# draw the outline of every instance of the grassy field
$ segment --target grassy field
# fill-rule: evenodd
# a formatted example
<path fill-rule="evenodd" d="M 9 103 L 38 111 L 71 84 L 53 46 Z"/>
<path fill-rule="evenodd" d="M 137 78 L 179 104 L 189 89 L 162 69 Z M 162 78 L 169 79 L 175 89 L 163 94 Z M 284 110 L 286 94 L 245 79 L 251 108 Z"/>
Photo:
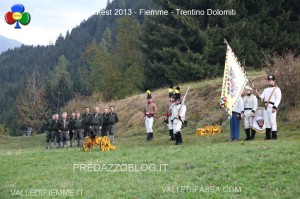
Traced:
<path fill-rule="evenodd" d="M 167 132 L 156 132 L 154 142 L 146 142 L 144 132 L 137 132 L 127 133 L 126 136 L 117 136 L 115 144 L 118 148 L 114 151 L 100 152 L 96 147 L 92 151 L 82 152 L 78 148 L 45 150 L 44 146 L 45 136 L 41 135 L 30 137 L 4 138 L 0 142 L 0 156 L 1 160 L 0 173 L 0 198 L 55 198 L 105 198 L 299 198 L 300 192 L 300 168 L 299 151 L 300 132 L 295 128 L 288 131 L 279 128 L 279 141 L 263 141 L 264 135 L 258 133 L 257 140 L 248 142 L 228 142 L 229 135 L 227 121 L 224 126 L 224 132 L 219 135 L 204 137 L 198 137 L 192 129 L 184 129 L 184 145 L 176 146 L 168 140 Z"/>
<path fill-rule="evenodd" d="M 256 141 L 246 142 L 242 141 L 236 142 L 229 141 L 228 120 L 221 122 L 224 117 L 224 110 L 219 107 L 222 79 L 219 78 L 191 84 L 191 88 L 186 102 L 187 108 L 188 127 L 183 131 L 184 144 L 176 147 L 173 142 L 168 141 L 168 132 L 163 122 L 163 118 L 165 113 L 168 93 L 165 89 L 155 90 L 152 94 L 159 110 L 155 120 L 154 129 L 155 129 L 153 142 L 145 142 L 146 135 L 142 122 L 143 115 L 142 110 L 146 95 L 140 94 L 118 101 L 107 103 L 101 102 L 97 95 L 87 98 L 79 98 L 70 102 L 62 111 L 72 112 L 78 110 L 83 110 L 87 106 L 92 107 L 99 106 L 101 110 L 110 105 L 114 105 L 121 119 L 116 128 L 116 143 L 117 149 L 113 151 L 101 152 L 96 146 L 92 151 L 82 152 L 79 148 L 44 150 L 45 135 L 38 135 L 30 137 L 6 137 L 0 134 L 0 199 L 15 198 L 148 198 L 290 198 L 300 198 L 300 117 L 300 109 L 296 108 L 285 111 L 279 110 L 279 139 L 275 141 L 264 141 L 264 134 L 258 134 Z M 222 123 L 223 133 L 219 135 L 200 137 L 195 134 L 195 128 L 218 123 Z M 257 86 L 260 92 L 265 86 L 265 75 L 263 71 L 248 73 Z M 181 85 L 183 93 L 188 85 Z M 245 137 L 243 130 L 240 138 Z"/>

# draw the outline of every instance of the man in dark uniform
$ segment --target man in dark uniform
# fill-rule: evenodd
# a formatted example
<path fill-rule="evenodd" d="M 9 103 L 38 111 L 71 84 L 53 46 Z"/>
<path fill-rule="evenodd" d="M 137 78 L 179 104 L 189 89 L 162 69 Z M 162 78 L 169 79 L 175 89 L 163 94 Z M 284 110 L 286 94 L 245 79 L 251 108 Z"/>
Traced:
<path fill-rule="evenodd" d="M 104 109 L 103 118 L 103 122 L 102 127 L 101 136 L 108 136 L 108 125 L 109 113 L 107 108 Z"/>
<path fill-rule="evenodd" d="M 69 121 L 70 127 L 69 133 L 70 139 L 70 147 L 72 147 L 73 138 L 74 132 L 75 117 L 75 113 L 73 113 L 75 112 L 71 113 L 71 117 Z"/>
<path fill-rule="evenodd" d="M 68 120 L 67 119 L 67 114 L 65 111 L 62 115 L 62 119 L 59 122 L 59 129 L 60 143 L 60 147 L 62 148 L 64 147 L 63 143 L 63 139 L 64 137 L 66 138 L 67 146 L 68 147 L 70 147 L 70 140 L 69 133 L 70 125 Z"/>
<path fill-rule="evenodd" d="M 80 113 L 78 112 L 76 112 L 76 117 L 74 121 L 74 140 L 77 140 L 77 147 L 80 147 L 82 144 L 83 135 L 84 127 L 84 122 L 82 118 L 80 117 Z"/>
<path fill-rule="evenodd" d="M 52 132 L 51 133 L 51 143 L 54 142 L 55 136 L 56 138 L 56 148 L 59 148 L 60 137 L 59 136 L 59 115 L 57 114 L 54 115 L 54 120 L 52 121 L 51 128 Z"/>
<path fill-rule="evenodd" d="M 116 112 L 114 112 L 114 106 L 110 106 L 110 112 L 108 113 L 107 128 L 108 133 L 111 143 L 115 142 L 114 141 L 115 127 L 115 122 L 116 124 L 119 120 L 118 116 Z"/>
<path fill-rule="evenodd" d="M 91 128 L 92 126 L 91 131 L 92 129 L 91 134 L 91 136 L 99 136 L 99 131 L 101 131 L 102 127 L 103 117 L 101 113 L 100 115 L 99 107 L 95 107 L 95 112 L 92 116 L 91 121 Z"/>
<path fill-rule="evenodd" d="M 46 148 L 47 150 L 49 146 L 49 142 L 51 138 L 52 131 L 51 127 L 52 129 L 51 125 L 52 127 L 52 122 L 55 118 L 55 115 L 53 115 L 52 118 L 48 119 L 46 126 L 47 126 L 46 135 Z M 51 144 L 50 149 L 54 147 L 54 141 L 55 140 L 51 141 Z"/>
<path fill-rule="evenodd" d="M 92 113 L 91 115 L 88 107 L 85 109 L 85 113 L 82 116 L 82 117 L 84 124 L 84 137 L 85 137 L 90 134 L 91 129 L 91 125 Z"/>

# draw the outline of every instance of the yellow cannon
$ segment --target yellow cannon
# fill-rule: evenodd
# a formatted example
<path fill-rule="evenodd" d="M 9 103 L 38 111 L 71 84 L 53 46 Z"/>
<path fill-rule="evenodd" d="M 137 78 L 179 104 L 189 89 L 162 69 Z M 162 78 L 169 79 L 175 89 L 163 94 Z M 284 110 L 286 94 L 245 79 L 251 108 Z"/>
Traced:
<path fill-rule="evenodd" d="M 196 129 L 196 134 L 200 136 L 202 136 L 206 135 L 206 129 L 204 128 L 200 128 Z"/>
<path fill-rule="evenodd" d="M 101 151 L 105 151 L 112 150 L 116 149 L 116 146 L 113 146 L 110 141 L 110 139 L 106 136 L 101 137 L 99 136 L 88 136 L 84 138 L 82 144 L 82 149 L 84 152 L 90 150 L 94 148 L 92 147 L 99 145 Z"/>
<path fill-rule="evenodd" d="M 208 125 L 203 128 L 200 128 L 196 129 L 196 134 L 200 136 L 211 135 L 218 134 L 222 133 L 222 129 L 220 125 L 218 125 L 212 126 Z"/>

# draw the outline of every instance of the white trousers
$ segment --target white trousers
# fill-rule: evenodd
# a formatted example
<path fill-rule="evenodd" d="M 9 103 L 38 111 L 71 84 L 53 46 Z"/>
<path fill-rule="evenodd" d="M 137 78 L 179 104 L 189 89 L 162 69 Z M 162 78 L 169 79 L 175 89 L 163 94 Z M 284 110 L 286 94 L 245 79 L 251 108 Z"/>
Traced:
<path fill-rule="evenodd" d="M 273 132 L 274 131 L 277 131 L 277 122 L 276 124 L 277 111 L 273 113 L 272 114 L 272 109 L 273 105 L 269 104 L 267 110 L 264 110 L 264 119 L 266 126 L 266 128 L 271 128 Z"/>
<path fill-rule="evenodd" d="M 146 132 L 148 133 L 153 132 L 153 126 L 154 118 L 153 117 L 149 118 L 147 116 L 145 120 Z"/>
<path fill-rule="evenodd" d="M 174 135 L 178 133 L 177 132 L 181 131 L 182 125 L 182 121 L 178 119 L 174 119 L 173 122 L 173 133 Z"/>
<path fill-rule="evenodd" d="M 244 128 L 247 129 L 252 128 L 253 124 L 253 122 L 252 111 L 250 110 L 245 110 L 244 115 Z"/>
<path fill-rule="evenodd" d="M 169 130 L 172 130 L 173 129 L 173 125 L 171 121 L 171 117 L 168 117 L 168 122 L 167 126 Z"/>

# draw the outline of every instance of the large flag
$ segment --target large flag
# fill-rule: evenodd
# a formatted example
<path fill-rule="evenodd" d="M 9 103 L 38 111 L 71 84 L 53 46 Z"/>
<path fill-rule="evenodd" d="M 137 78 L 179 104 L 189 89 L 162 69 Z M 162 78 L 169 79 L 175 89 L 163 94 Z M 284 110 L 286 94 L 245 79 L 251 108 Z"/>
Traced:
<path fill-rule="evenodd" d="M 226 111 L 229 116 L 231 116 L 234 108 L 237 102 L 237 100 L 241 95 L 248 80 L 248 79 L 243 68 L 226 40 L 225 41 L 226 45 L 227 43 L 227 49 L 226 56 L 224 73 L 222 89 L 221 96 L 221 100 L 220 104 Z"/>

